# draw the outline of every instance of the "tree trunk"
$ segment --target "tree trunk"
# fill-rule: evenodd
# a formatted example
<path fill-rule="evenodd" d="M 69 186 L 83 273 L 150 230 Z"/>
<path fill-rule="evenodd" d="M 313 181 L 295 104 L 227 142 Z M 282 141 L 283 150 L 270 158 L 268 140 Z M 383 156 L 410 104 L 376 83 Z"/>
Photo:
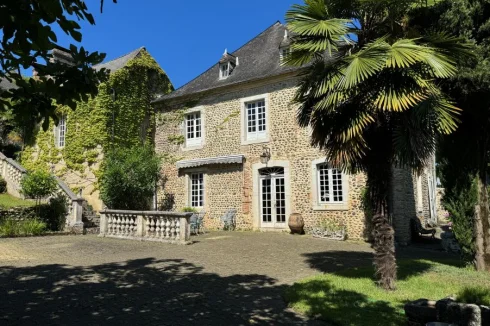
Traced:
<path fill-rule="evenodd" d="M 388 195 L 390 188 L 391 174 L 385 171 L 391 171 L 391 166 L 386 167 L 376 167 L 368 172 L 368 187 L 374 210 L 373 215 L 373 239 L 374 237 L 373 248 L 375 251 L 374 258 L 375 274 L 378 279 L 378 284 L 386 290 L 396 290 L 396 285 L 397 267 L 395 254 L 394 231 L 389 219 L 388 200 Z"/>
<path fill-rule="evenodd" d="M 475 248 L 476 252 L 475 259 L 475 266 L 477 270 L 486 270 L 490 269 L 490 219 L 488 191 L 486 183 L 487 176 L 486 171 L 481 171 L 477 179 L 477 193 L 478 203 L 476 207 L 475 218 Z"/>

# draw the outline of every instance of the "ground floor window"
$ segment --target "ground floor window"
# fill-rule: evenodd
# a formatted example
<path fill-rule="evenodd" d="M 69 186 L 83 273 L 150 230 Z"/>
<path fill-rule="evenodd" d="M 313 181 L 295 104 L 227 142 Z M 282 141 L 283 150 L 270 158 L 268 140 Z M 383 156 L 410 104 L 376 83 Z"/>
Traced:
<path fill-rule="evenodd" d="M 193 173 L 189 175 L 189 201 L 191 207 L 204 207 L 204 177 L 203 173 Z"/>
<path fill-rule="evenodd" d="M 312 162 L 312 205 L 314 210 L 348 210 L 348 196 L 349 176 L 339 169 L 333 167 L 323 159 L 317 159 Z"/>
<path fill-rule="evenodd" d="M 318 202 L 322 204 L 329 203 L 342 203 L 344 200 L 343 188 L 342 179 L 342 173 L 340 170 L 331 168 L 325 163 L 318 165 L 317 170 L 317 176 L 318 180 L 317 184 Z"/>

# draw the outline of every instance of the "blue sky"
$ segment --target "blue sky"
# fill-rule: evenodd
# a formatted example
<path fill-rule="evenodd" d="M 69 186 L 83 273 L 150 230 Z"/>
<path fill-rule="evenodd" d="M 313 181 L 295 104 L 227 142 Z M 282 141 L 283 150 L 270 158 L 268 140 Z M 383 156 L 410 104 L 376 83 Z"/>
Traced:
<path fill-rule="evenodd" d="M 232 52 L 278 20 L 283 22 L 285 14 L 292 4 L 303 2 L 299 0 L 250 0 L 244 1 L 198 0 L 177 1 L 161 0 L 118 0 L 119 4 L 113 4 L 111 0 L 105 0 L 104 13 L 100 14 L 100 0 L 87 0 L 86 2 L 96 21 L 96 25 L 82 24 L 83 39 L 81 44 L 89 51 L 98 51 L 107 53 L 106 60 L 118 57 L 144 45 L 150 53 L 167 73 L 176 88 L 181 86 L 209 68 L 213 64 L 219 60 L 225 48 Z M 57 34 L 60 45 L 68 46 L 72 41 L 61 32 Z"/>

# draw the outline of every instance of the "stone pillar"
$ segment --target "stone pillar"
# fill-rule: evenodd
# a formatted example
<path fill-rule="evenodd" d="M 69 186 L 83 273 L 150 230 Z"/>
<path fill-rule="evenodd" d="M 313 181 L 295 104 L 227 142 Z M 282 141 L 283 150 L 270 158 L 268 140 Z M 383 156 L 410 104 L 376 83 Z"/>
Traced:
<path fill-rule="evenodd" d="M 108 230 L 108 223 L 107 216 L 104 211 L 101 211 L 100 214 L 100 232 L 99 236 L 100 236 L 104 237 Z"/>
<path fill-rule="evenodd" d="M 184 217 L 180 217 L 180 241 L 182 244 L 186 244 L 189 242 L 190 238 L 190 221 L 189 221 L 191 214 L 189 214 L 189 216 Z"/>
<path fill-rule="evenodd" d="M 136 232 L 136 236 L 139 237 L 143 237 L 145 232 L 145 225 L 146 217 L 142 215 L 138 215 L 136 219 L 137 228 Z"/>
<path fill-rule="evenodd" d="M 83 222 L 82 218 L 83 214 L 83 202 L 86 201 L 82 198 L 71 199 L 72 203 L 72 207 L 71 214 L 68 218 L 68 223 L 67 223 L 71 231 L 77 234 L 83 234 L 84 225 Z"/>

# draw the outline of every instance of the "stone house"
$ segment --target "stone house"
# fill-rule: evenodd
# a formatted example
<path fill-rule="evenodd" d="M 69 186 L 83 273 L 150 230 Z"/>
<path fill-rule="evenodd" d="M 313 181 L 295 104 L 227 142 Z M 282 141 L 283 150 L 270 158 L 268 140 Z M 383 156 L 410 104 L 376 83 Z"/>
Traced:
<path fill-rule="evenodd" d="M 120 57 L 95 66 L 95 69 L 106 69 L 110 72 L 109 80 L 99 85 L 99 94 L 85 102 L 78 102 L 76 110 L 60 107 L 57 113 L 59 121 L 57 125 L 52 121 L 48 130 L 44 131 L 37 126 L 32 138 L 21 154 L 20 162 L 27 170 L 48 169 L 58 176 L 76 193 L 86 199 L 95 211 L 100 211 L 103 207 L 97 182 L 100 175 L 100 166 L 104 157 L 104 151 L 109 148 L 126 147 L 138 145 L 146 141 L 152 142 L 154 127 L 154 113 L 150 102 L 159 94 L 169 92 L 174 89 L 165 73 L 144 47 L 142 47 Z M 53 60 L 66 61 L 66 54 L 59 51 L 53 51 Z"/>
<path fill-rule="evenodd" d="M 241 229 L 270 230 L 278 231 L 287 230 L 290 213 L 301 213 L 307 230 L 324 221 L 345 224 L 350 239 L 368 238 L 369 224 L 365 218 L 361 200 L 366 180 L 365 174 L 348 175 L 330 167 L 323 153 L 310 145 L 309 130 L 300 128 L 296 122 L 297 105 L 292 103 L 300 69 L 281 65 L 282 57 L 288 54 L 290 42 L 286 26 L 278 22 L 232 53 L 225 52 L 221 58 L 206 71 L 179 89 L 154 101 L 157 112 L 155 144 L 158 153 L 171 153 L 162 170 L 166 182 L 158 197 L 164 209 L 190 207 L 206 211 L 205 223 L 208 228 L 220 227 L 220 217 L 230 209 L 237 209 L 237 227 Z M 396 170 L 393 191 L 398 202 L 393 213 L 399 221 L 394 221 L 401 242 L 410 242 L 410 217 L 416 215 L 427 195 L 412 174 L 405 170 Z"/>

